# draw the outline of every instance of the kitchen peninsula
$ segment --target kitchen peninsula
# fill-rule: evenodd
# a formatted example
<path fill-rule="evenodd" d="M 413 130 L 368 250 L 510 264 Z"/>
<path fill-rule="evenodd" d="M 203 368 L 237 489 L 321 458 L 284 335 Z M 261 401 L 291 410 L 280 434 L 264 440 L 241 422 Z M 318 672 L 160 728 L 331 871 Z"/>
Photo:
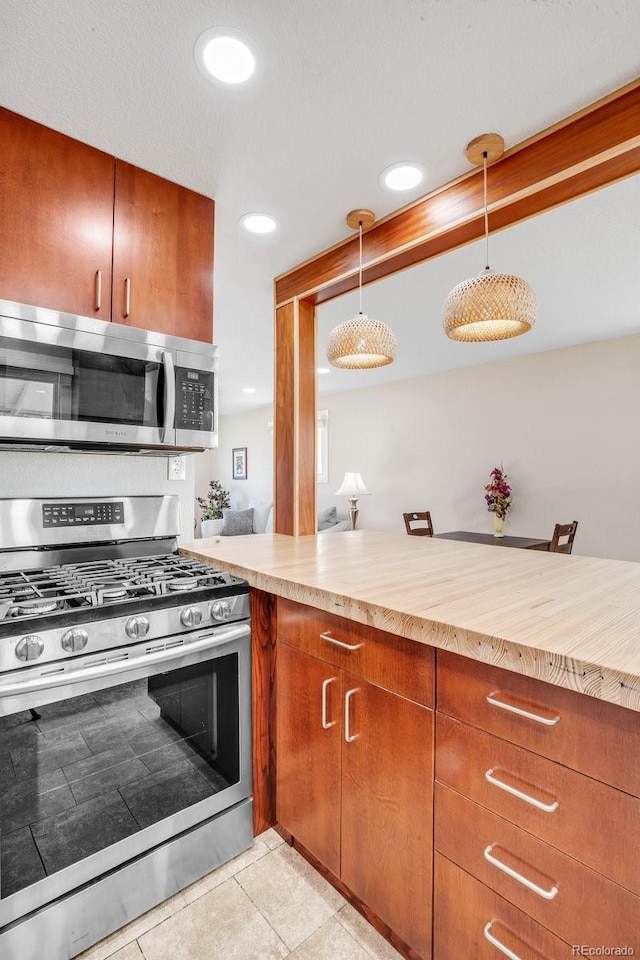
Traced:
<path fill-rule="evenodd" d="M 336 538 L 271 535 L 211 539 L 184 546 L 183 552 L 245 577 L 254 589 L 254 769 L 257 824 L 279 823 L 290 838 L 407 955 L 444 960 L 497 956 L 495 940 L 517 957 L 569 958 L 573 944 L 640 949 L 640 764 L 640 564 L 518 550 L 357 530 Z"/>

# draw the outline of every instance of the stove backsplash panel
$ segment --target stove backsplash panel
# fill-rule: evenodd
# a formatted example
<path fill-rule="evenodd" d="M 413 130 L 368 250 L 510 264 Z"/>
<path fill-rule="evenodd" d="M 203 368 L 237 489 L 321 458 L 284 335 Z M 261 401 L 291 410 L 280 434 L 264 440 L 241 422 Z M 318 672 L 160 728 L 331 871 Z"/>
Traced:
<path fill-rule="evenodd" d="M 179 541 L 189 542 L 193 540 L 194 523 L 195 469 L 195 458 L 203 454 L 185 456 L 186 474 L 184 480 L 176 481 L 168 479 L 167 457 L 157 456 L 80 453 L 68 454 L 0 451 L 0 498 L 23 498 L 100 497 L 173 494 L 179 496 L 183 528 Z M 2 531 L 0 531 L 0 549 L 2 546 Z"/>

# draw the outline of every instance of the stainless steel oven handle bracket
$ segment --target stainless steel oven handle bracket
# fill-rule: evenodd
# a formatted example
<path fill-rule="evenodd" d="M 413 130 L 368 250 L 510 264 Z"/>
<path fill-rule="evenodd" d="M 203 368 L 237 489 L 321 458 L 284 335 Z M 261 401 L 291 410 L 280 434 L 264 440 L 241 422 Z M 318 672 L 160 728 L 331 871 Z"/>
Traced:
<path fill-rule="evenodd" d="M 178 660 L 191 653 L 212 650 L 225 643 L 250 634 L 249 624 L 238 624 L 220 629 L 199 639 L 170 649 L 149 653 L 141 653 L 129 659 L 64 672 L 0 686 L 0 699 L 53 689 L 98 678 L 107 679 L 131 672 L 144 665 L 163 664 Z"/>
<path fill-rule="evenodd" d="M 176 392 L 175 387 L 175 377 L 173 357 L 171 351 L 162 351 L 162 358 L 165 376 L 164 393 L 164 401 L 165 413 L 162 437 L 162 443 L 168 443 L 172 438 L 169 433 L 174 429 L 175 411 Z"/>

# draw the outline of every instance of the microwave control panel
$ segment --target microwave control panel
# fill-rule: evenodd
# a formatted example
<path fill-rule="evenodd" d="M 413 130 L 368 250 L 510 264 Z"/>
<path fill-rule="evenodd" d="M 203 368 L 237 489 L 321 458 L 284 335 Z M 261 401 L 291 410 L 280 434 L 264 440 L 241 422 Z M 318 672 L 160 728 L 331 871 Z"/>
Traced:
<path fill-rule="evenodd" d="M 124 503 L 111 501 L 98 501 L 91 503 L 50 503 L 43 505 L 43 527 L 74 526 L 82 526 L 104 524 L 124 524 Z"/>
<path fill-rule="evenodd" d="M 177 368 L 176 373 L 176 404 L 175 425 L 176 429 L 203 431 L 213 431 L 213 399 L 214 373 L 184 368 Z"/>

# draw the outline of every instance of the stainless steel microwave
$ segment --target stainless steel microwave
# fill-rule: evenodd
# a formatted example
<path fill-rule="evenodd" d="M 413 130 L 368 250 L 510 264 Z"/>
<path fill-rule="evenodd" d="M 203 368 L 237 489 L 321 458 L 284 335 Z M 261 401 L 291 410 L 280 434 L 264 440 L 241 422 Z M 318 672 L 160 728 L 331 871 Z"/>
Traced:
<path fill-rule="evenodd" d="M 212 345 L 84 317 L 80 317 L 0 300 L 0 449 L 97 450 L 103 452 L 161 452 L 201 450 L 217 446 L 217 400 L 218 348 Z"/>

